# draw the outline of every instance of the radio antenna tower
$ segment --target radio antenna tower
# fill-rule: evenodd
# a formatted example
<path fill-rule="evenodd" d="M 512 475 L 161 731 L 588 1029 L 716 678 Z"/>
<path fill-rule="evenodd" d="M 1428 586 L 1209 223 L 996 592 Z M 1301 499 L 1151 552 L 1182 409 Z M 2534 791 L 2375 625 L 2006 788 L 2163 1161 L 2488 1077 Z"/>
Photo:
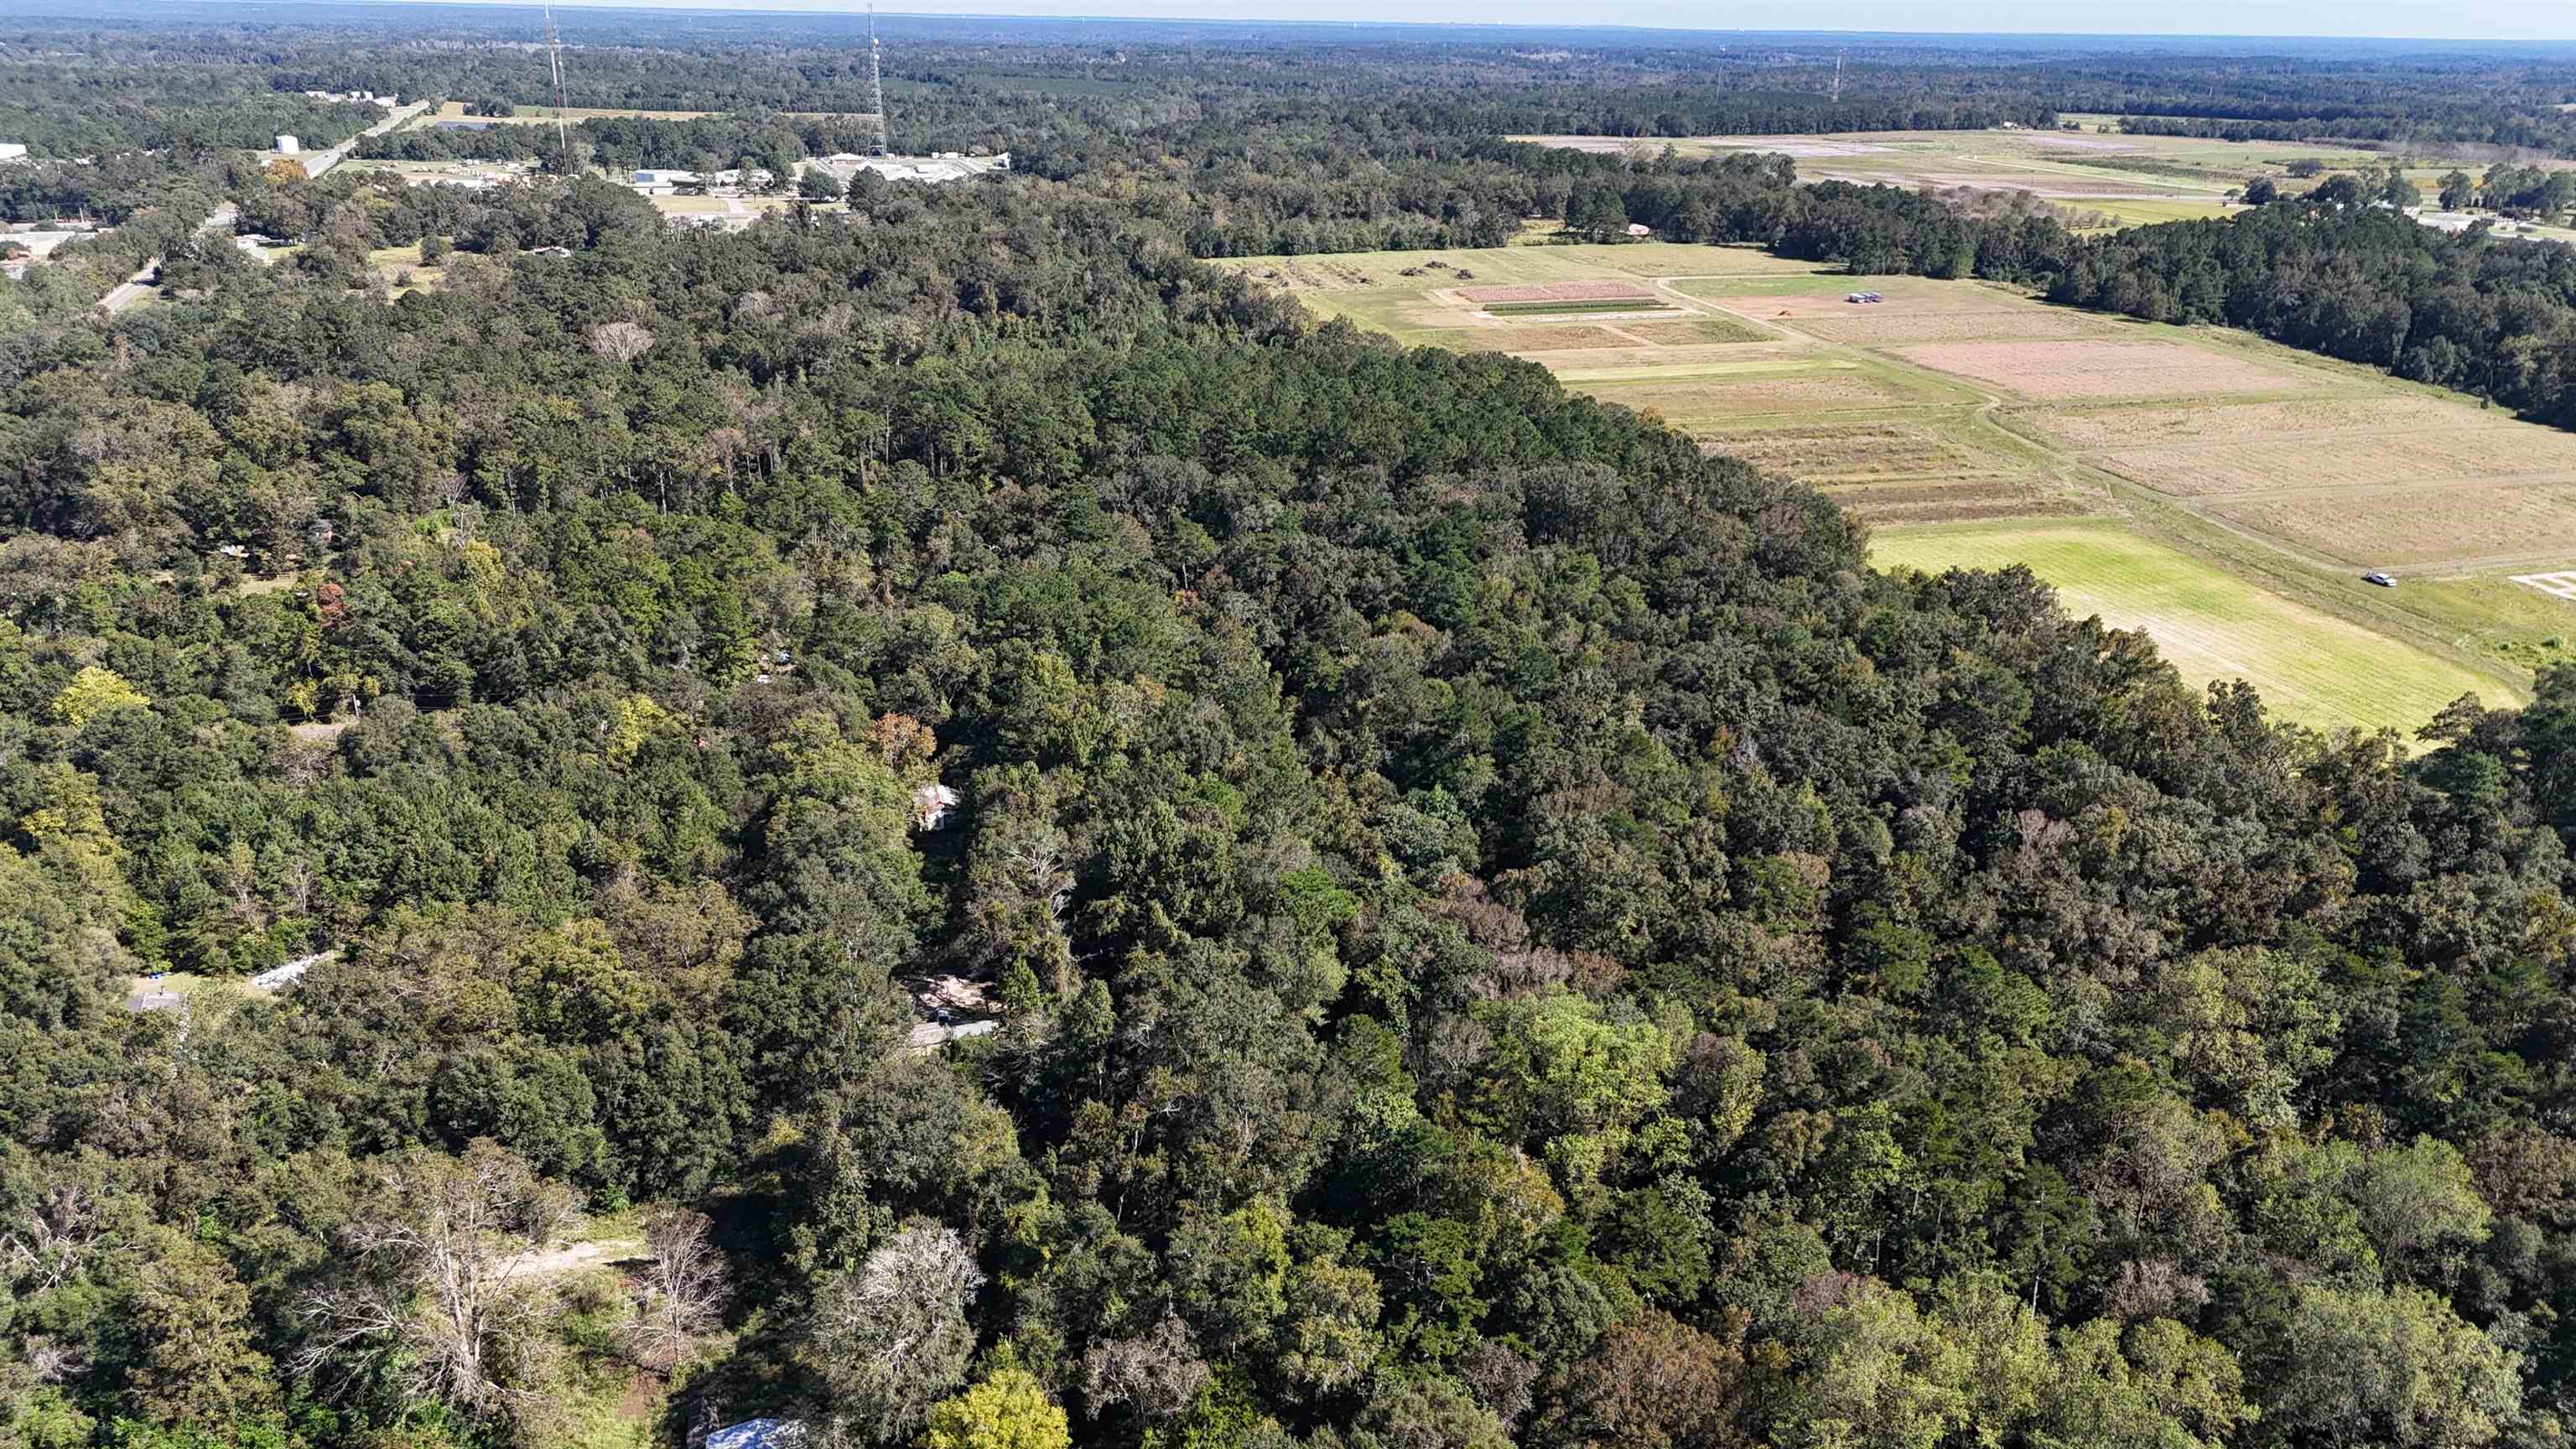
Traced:
<path fill-rule="evenodd" d="M 1838 105 L 1843 66 L 1844 51 L 1838 50 L 1836 54 L 1836 61 L 1830 100 Z"/>
<path fill-rule="evenodd" d="M 568 157 L 568 139 L 565 120 L 565 97 L 564 74 L 560 53 L 560 44 L 549 1 L 545 6 L 545 16 L 551 78 L 555 96 L 555 120 L 558 132 L 559 154 Z"/>
<path fill-rule="evenodd" d="M 890 155 L 881 61 L 881 47 L 877 37 L 875 4 L 871 3 L 869 8 L 871 52 L 871 91 L 876 130 L 875 154 L 881 156 Z"/>

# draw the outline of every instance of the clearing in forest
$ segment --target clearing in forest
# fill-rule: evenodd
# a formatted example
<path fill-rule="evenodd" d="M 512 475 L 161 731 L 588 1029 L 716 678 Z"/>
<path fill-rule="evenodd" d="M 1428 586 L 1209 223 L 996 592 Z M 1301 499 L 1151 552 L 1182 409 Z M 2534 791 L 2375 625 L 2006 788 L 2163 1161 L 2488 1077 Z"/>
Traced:
<path fill-rule="evenodd" d="M 2176 327 L 2050 306 L 2004 286 L 1909 277 L 1857 278 L 1738 249 L 1651 244 L 1259 259 L 1231 264 L 1288 285 L 1311 308 L 1415 343 L 1512 353 L 1548 367 L 1569 388 L 1650 413 L 1714 450 L 1811 484 L 1892 541 L 1930 525 L 1986 524 L 1943 535 L 1947 561 L 2008 565 L 2079 524 L 2084 538 L 2131 538 L 2149 559 L 2216 575 L 2241 607 L 2372 640 L 2423 678 L 2444 680 L 2342 722 L 2420 724 L 2468 677 L 2495 700 L 2528 683 L 2529 669 L 2576 655 L 2576 604 L 2509 578 L 2576 568 L 2576 439 L 2443 394 L 2223 329 Z M 2346 694 L 2211 631 L 2204 617 L 2152 591 L 2154 569 L 2131 566 L 2064 574 L 2108 619 L 2166 624 L 2155 632 L 2200 679 L 2233 658 L 2295 717 L 2326 724 Z M 1542 301 L 1647 297 L 1688 316 L 1491 316 L 1464 292 L 1491 286 Z M 2364 584 L 2361 572 L 2386 567 L 2406 574 L 2394 591 Z"/>
<path fill-rule="evenodd" d="M 1685 157 L 1771 152 L 1792 157 L 1801 179 L 1996 193 L 2024 192 L 2064 209 L 2080 224 L 2111 226 L 2222 215 L 2230 209 L 2226 198 L 2257 176 L 2283 182 L 2289 162 L 2311 159 L 2332 170 L 2351 170 L 2385 160 L 2379 153 L 2328 143 L 2282 142 L 2238 143 L 2207 138 L 2119 134 L 2117 117 L 2069 115 L 2060 120 L 2081 129 L 1862 132 L 1822 136 L 1740 135 L 1642 139 L 1574 136 L 1523 136 L 1516 139 L 1606 154 L 1656 155 L 1669 147 Z"/>
<path fill-rule="evenodd" d="M 2058 520 L 1938 525 L 1880 532 L 1872 541 L 1872 562 L 1936 573 L 1951 567 L 1992 567 L 2003 561 L 2023 563 L 2056 588 L 2071 615 L 2098 615 L 2109 627 L 2145 631 L 2186 679 L 2197 685 L 2230 678 L 2251 681 L 2275 714 L 2323 728 L 2350 725 L 2411 731 L 2463 693 L 2478 693 L 2490 706 L 2516 702 L 2498 681 L 2446 659 L 2240 580 L 2209 563 L 2133 532 L 2116 520 Z"/>
<path fill-rule="evenodd" d="M 443 103 L 435 112 L 425 113 L 403 129 L 415 129 L 432 126 L 440 122 L 471 122 L 483 124 L 514 125 L 553 124 L 558 112 L 550 105 L 520 106 L 511 116 L 469 116 L 463 102 L 451 100 Z M 702 119 L 719 113 L 700 110 L 657 110 L 611 107 L 564 107 L 560 113 L 564 121 L 575 124 L 589 119 L 618 119 L 635 118 L 680 121 Z"/>

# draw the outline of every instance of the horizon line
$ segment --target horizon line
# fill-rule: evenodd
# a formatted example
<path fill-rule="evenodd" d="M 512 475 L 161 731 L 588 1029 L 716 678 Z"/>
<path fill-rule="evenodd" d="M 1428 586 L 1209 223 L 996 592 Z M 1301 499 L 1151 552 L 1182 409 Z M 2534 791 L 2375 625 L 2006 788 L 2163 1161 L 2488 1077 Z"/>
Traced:
<path fill-rule="evenodd" d="M 1274 26 L 1366 30 L 1420 29 L 1561 32 L 1612 32 L 1659 35 L 1774 37 L 1907 37 L 2001 38 L 2027 40 L 2262 41 L 2325 43 L 2383 42 L 2504 47 L 2523 46 L 2576 47 L 2576 36 L 2479 36 L 2367 33 L 2332 35 L 2274 32 L 1830 28 L 1798 29 L 1532 21 L 1331 19 L 1261 16 L 1050 13 L 1013 10 L 969 11 L 877 11 L 879 19 L 904 19 L 1129 24 Z M 795 17 L 844 16 L 856 18 L 870 13 L 863 0 L 821 0 L 808 6 L 760 0 L 744 4 L 707 3 L 703 0 L 658 5 L 647 0 L 551 0 L 557 8 L 622 11 L 651 14 L 772 15 Z M 543 0 L 141 0 L 144 7 L 253 9 L 346 7 L 398 9 L 430 5 L 539 9 Z"/>

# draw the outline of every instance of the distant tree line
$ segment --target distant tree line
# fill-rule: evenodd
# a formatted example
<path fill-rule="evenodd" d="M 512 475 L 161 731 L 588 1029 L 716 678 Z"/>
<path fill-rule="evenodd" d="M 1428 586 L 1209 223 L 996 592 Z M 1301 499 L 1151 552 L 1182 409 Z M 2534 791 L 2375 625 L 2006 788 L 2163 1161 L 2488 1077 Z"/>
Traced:
<path fill-rule="evenodd" d="M 331 146 L 384 119 L 384 111 L 373 104 L 322 102 L 297 92 L 272 89 L 267 73 L 251 61 L 228 65 L 166 64 L 114 69 L 44 60 L 0 62 L 0 140 L 22 142 L 39 158 L 94 158 L 129 149 L 170 150 L 267 149 L 278 134 L 293 134 L 312 150 Z"/>

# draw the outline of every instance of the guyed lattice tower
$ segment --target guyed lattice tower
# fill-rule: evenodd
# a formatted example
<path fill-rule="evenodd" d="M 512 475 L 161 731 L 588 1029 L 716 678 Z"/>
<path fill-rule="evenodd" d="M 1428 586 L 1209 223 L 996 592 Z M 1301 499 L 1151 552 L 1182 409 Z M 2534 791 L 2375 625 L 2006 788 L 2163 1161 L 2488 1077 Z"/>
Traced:
<path fill-rule="evenodd" d="M 877 37 L 875 8 L 872 3 L 869 10 L 871 53 L 871 104 L 875 119 L 876 137 L 873 155 L 884 156 L 890 154 L 881 61 L 881 46 Z"/>

